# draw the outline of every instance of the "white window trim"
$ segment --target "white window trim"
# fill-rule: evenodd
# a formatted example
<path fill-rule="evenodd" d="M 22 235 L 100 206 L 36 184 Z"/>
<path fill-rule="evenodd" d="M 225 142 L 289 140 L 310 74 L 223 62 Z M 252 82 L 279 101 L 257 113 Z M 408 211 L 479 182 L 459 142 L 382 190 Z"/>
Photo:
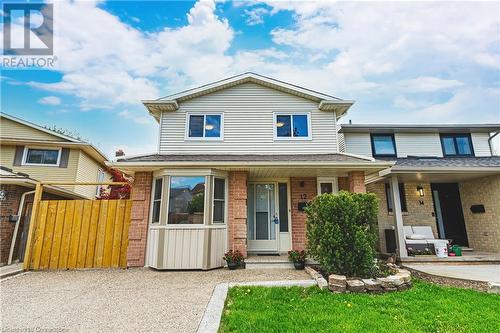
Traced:
<path fill-rule="evenodd" d="M 105 173 L 103 169 L 104 168 L 98 168 L 97 177 L 97 182 L 104 182 L 105 177 Z M 96 197 L 100 198 L 100 190 L 102 186 L 103 185 L 97 185 L 96 188 Z M 102 175 L 102 180 L 100 180 L 100 176 Z"/>
<path fill-rule="evenodd" d="M 152 182 L 151 193 L 150 215 L 149 219 L 150 225 L 155 226 L 157 226 L 161 224 L 162 218 L 162 204 L 164 193 L 164 185 L 166 177 L 162 176 L 158 177 L 154 177 Z M 155 201 L 159 201 L 160 203 L 160 210 L 158 219 L 157 223 L 152 221 L 153 213 L 153 209 Z M 160 199 L 154 199 L 154 195 L 156 190 L 156 181 L 161 178 L 162 179 L 162 183 L 160 195 Z"/>
<path fill-rule="evenodd" d="M 207 208 L 207 204 L 205 199 L 204 207 L 203 224 L 169 224 L 169 217 L 170 199 L 171 183 L 172 177 L 204 177 L 205 186 L 204 191 L 204 197 L 207 198 L 207 190 L 208 184 L 210 180 L 210 177 L 206 175 L 199 175 L 201 174 L 195 175 L 177 174 L 175 175 L 169 175 L 168 180 L 168 186 L 167 195 L 168 195 L 165 207 L 165 213 L 166 215 L 165 220 L 165 224 L 166 228 L 183 228 L 187 226 L 195 226 L 199 228 L 203 228 L 209 224 L 206 217 Z M 160 222 L 161 220 L 161 215 L 162 209 L 160 204 Z M 212 220 L 212 217 L 209 218 Z M 163 191 L 162 196 L 163 198 Z M 164 180 L 165 182 L 165 177 Z M 213 198 L 213 193 L 212 196 Z M 222 225 L 224 224 L 219 224 Z"/>
<path fill-rule="evenodd" d="M 213 179 L 212 184 L 212 194 L 211 198 L 212 212 L 211 220 L 213 225 L 218 225 L 222 226 L 227 224 L 227 210 L 228 204 L 227 200 L 228 196 L 228 179 L 227 177 L 219 176 L 213 176 L 212 179 Z M 224 216 L 224 220 L 222 223 L 214 221 L 215 201 L 223 201 L 224 203 L 224 207 L 223 212 Z M 225 191 L 223 200 L 219 199 L 215 199 L 215 180 L 218 179 L 223 179 L 224 181 L 224 191 Z"/>
<path fill-rule="evenodd" d="M 273 136 L 275 141 L 308 141 L 312 140 L 312 131 L 311 116 L 311 112 L 273 112 Z M 277 115 L 284 116 L 291 116 L 291 125 L 293 129 L 293 115 L 303 115 L 307 116 L 308 136 L 306 137 L 294 137 L 293 134 L 289 137 L 277 137 Z"/>
<path fill-rule="evenodd" d="M 321 184 L 324 183 L 330 183 L 332 184 L 332 188 L 333 194 L 337 194 L 338 192 L 338 181 L 337 177 L 317 177 L 317 191 L 318 195 L 321 195 Z"/>
<path fill-rule="evenodd" d="M 196 113 L 186 112 L 185 131 L 185 140 L 192 141 L 224 141 L 224 112 L 212 112 Z M 205 137 L 206 115 L 217 115 L 221 117 L 220 133 L 220 137 Z M 204 116 L 203 133 L 203 137 L 189 137 L 189 121 L 191 116 Z"/>
<path fill-rule="evenodd" d="M 55 167 L 59 167 L 61 159 L 62 152 L 62 148 L 47 147 L 41 146 L 25 146 L 24 149 L 21 166 L 22 165 L 31 166 L 44 166 Z M 29 149 L 48 150 L 57 150 L 58 152 L 57 164 L 48 164 L 28 163 L 26 162 L 28 151 Z"/>

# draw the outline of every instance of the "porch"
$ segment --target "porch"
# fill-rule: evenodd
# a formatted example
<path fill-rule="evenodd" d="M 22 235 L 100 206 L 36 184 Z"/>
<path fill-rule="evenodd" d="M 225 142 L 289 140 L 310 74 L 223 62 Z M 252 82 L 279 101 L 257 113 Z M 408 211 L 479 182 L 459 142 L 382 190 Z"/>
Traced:
<path fill-rule="evenodd" d="M 421 264 L 447 264 L 454 265 L 459 264 L 463 265 L 488 264 L 500 264 L 500 253 L 485 252 L 479 251 L 463 251 L 461 256 L 449 256 L 444 258 L 440 258 L 434 255 L 425 255 L 411 256 L 400 258 L 400 261 L 403 265 L 416 263 Z"/>
<path fill-rule="evenodd" d="M 500 169 L 496 167 L 473 167 L 461 168 L 431 167 L 426 169 L 417 163 L 444 163 L 443 159 L 425 159 L 421 158 L 403 162 L 412 165 L 411 168 L 400 164 L 379 173 L 378 179 L 372 178 L 372 182 L 366 186 L 368 191 L 376 193 L 380 200 L 378 221 L 380 240 L 379 248 L 382 253 L 396 253 L 402 262 L 464 262 L 479 263 L 499 262 L 500 249 Z M 462 257 L 438 258 L 434 255 L 421 255 L 409 256 L 408 250 L 414 250 L 424 243 L 425 250 L 432 250 L 439 239 L 463 248 Z M 420 230 L 411 236 L 411 228 Z M 482 158 L 477 163 L 488 164 Z M 429 230 L 425 236 L 421 230 Z"/>

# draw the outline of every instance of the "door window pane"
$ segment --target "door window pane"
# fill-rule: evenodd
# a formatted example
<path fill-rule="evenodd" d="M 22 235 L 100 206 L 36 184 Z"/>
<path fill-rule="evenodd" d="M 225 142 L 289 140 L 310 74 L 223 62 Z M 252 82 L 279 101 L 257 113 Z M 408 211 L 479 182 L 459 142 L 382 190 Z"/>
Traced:
<path fill-rule="evenodd" d="M 320 183 L 320 188 L 321 194 L 328 193 L 333 193 L 333 184 L 330 182 L 326 182 L 328 183 Z"/>
<path fill-rule="evenodd" d="M 190 116 L 189 125 L 189 137 L 203 137 L 204 116 L 203 115 L 199 116 L 200 115 L 192 115 Z"/>
<path fill-rule="evenodd" d="M 279 186 L 279 214 L 280 232 L 288 232 L 288 210 L 287 189 L 287 184 L 285 183 L 280 183 Z"/>
<path fill-rule="evenodd" d="M 296 137 L 308 137 L 308 130 L 307 115 L 293 115 L 293 136 Z"/>
<path fill-rule="evenodd" d="M 289 115 L 277 115 L 276 119 L 277 135 L 279 137 L 290 137 L 291 135 L 291 116 Z"/>
<path fill-rule="evenodd" d="M 444 151 L 445 156 L 446 155 L 456 155 L 456 152 L 455 148 L 454 141 L 453 137 L 443 137 L 442 139 Z"/>
<path fill-rule="evenodd" d="M 204 207 L 205 185 L 205 177 L 201 176 L 190 176 L 184 177 L 176 176 L 172 176 L 170 183 L 169 209 L 168 212 L 168 224 L 204 224 Z"/>
<path fill-rule="evenodd" d="M 214 178 L 214 200 L 213 207 L 214 205 L 213 218 L 213 223 L 224 223 L 225 193 L 225 180 L 220 178 Z"/>
<path fill-rule="evenodd" d="M 396 154 L 393 137 L 392 135 L 372 135 L 373 153 L 375 155 L 379 155 L 392 156 L 396 155 Z"/>

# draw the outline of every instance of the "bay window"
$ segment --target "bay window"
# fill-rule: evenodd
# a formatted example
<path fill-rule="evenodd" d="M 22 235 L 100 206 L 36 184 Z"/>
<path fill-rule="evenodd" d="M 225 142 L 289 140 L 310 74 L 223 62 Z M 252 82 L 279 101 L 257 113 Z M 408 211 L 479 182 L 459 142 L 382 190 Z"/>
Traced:
<path fill-rule="evenodd" d="M 213 223 L 225 223 L 225 200 L 226 195 L 225 184 L 225 179 L 221 178 L 214 178 L 213 202 Z"/>
<path fill-rule="evenodd" d="M 168 207 L 168 224 L 203 224 L 204 222 L 205 185 L 205 176 L 171 176 L 170 179 L 169 202 Z"/>

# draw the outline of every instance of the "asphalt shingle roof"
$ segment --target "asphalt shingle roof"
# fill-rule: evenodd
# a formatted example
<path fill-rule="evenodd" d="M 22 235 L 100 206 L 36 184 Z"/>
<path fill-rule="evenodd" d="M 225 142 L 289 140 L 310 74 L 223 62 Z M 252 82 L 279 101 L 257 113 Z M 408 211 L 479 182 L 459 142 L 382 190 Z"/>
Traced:
<path fill-rule="evenodd" d="M 411 158 L 405 158 L 397 159 L 396 164 L 393 168 L 400 168 L 433 167 L 500 167 L 500 156 L 493 156 L 491 157 L 455 157 L 435 158 L 431 157 Z"/>
<path fill-rule="evenodd" d="M 191 161 L 202 162 L 239 162 L 237 161 L 246 162 L 291 162 L 295 161 L 300 162 L 345 162 L 362 163 L 364 162 L 368 164 L 374 162 L 369 160 L 341 154 L 298 154 L 276 155 L 257 155 L 253 154 L 249 155 L 224 155 L 220 154 L 208 155 L 174 155 L 153 154 L 149 155 L 118 159 L 117 162 L 187 162 Z"/>

